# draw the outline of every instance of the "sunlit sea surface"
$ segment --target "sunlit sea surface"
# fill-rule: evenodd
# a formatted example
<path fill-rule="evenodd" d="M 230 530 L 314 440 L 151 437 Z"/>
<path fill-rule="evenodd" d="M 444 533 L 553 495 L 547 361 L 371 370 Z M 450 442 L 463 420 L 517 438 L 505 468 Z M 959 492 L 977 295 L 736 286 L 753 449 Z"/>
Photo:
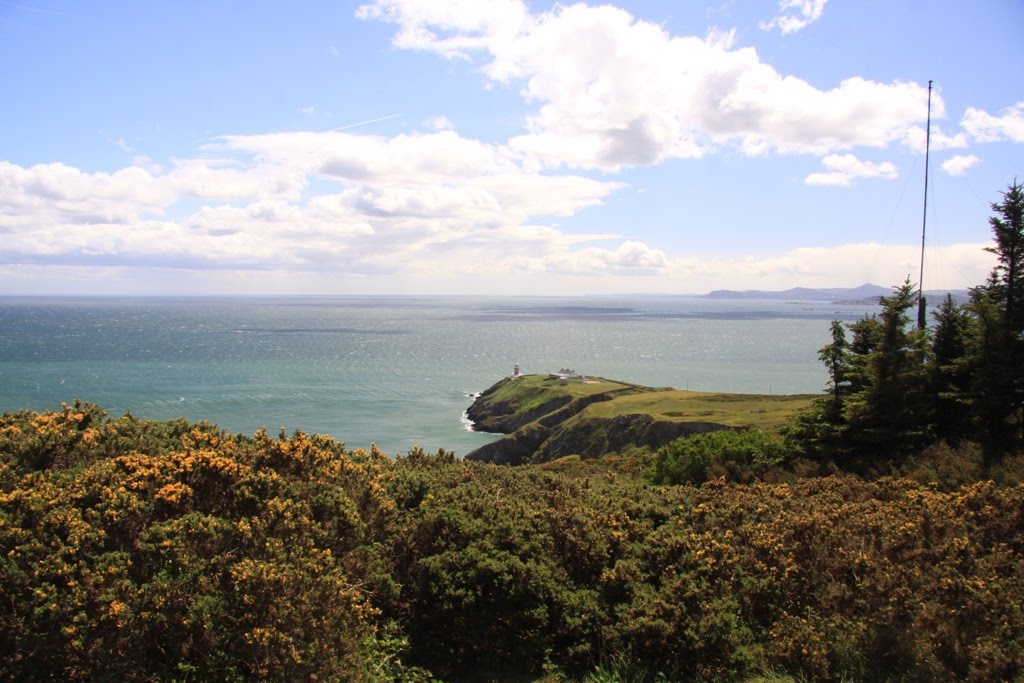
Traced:
<path fill-rule="evenodd" d="M 692 297 L 631 296 L 550 298 L 401 297 L 172 298 L 0 298 L 0 411 L 55 409 L 77 398 L 100 405 L 116 416 L 128 411 L 143 418 L 208 420 L 231 432 L 251 433 L 261 427 L 329 434 L 354 449 L 375 443 L 388 454 L 401 454 L 416 446 L 454 450 L 458 457 L 496 437 L 470 431 L 463 415 L 474 395 L 510 373 L 517 362 L 526 373 L 545 373 L 564 368 L 645 385 L 745 393 L 818 393 L 827 381 L 816 351 L 828 342 L 831 319 L 857 320 L 875 307 L 827 303 L 716 300 Z"/>

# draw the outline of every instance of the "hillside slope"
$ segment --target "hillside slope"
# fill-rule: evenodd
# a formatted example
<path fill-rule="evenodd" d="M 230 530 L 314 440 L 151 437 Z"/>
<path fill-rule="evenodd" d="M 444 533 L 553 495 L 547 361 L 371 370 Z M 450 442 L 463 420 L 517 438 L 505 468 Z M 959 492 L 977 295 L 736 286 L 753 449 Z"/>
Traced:
<path fill-rule="evenodd" d="M 774 427 L 811 401 L 811 396 L 768 396 L 681 391 L 669 388 L 654 388 L 601 378 L 586 380 L 564 380 L 549 376 L 529 375 L 516 378 L 505 378 L 481 393 L 467 412 L 477 431 L 504 433 L 505 437 L 468 453 L 466 459 L 512 465 L 543 462 L 574 454 L 589 457 L 632 451 L 650 452 L 683 436 L 729 428 Z"/>

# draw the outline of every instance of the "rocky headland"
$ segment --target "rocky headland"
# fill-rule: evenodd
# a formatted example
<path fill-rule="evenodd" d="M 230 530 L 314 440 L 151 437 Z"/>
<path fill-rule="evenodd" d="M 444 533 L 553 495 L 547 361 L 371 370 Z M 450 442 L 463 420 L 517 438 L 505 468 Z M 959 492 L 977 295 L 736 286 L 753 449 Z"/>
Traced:
<path fill-rule="evenodd" d="M 506 435 L 467 454 L 465 459 L 512 465 L 545 462 L 570 455 L 591 458 L 615 453 L 650 452 L 681 437 L 712 431 L 775 424 L 810 401 L 808 396 L 762 396 L 683 391 L 667 388 L 655 388 L 601 378 L 561 378 L 555 375 L 525 375 L 503 379 L 481 393 L 466 412 L 477 431 L 498 433 Z"/>

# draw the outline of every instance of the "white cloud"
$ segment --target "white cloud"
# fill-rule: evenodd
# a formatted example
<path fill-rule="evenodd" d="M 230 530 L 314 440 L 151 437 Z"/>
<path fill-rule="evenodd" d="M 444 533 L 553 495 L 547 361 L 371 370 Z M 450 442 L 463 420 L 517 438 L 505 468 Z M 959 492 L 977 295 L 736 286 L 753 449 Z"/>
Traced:
<path fill-rule="evenodd" d="M 779 0 L 779 14 L 771 20 L 761 24 L 761 29 L 768 30 L 778 27 L 784 35 L 801 30 L 822 16 L 827 0 Z"/>
<path fill-rule="evenodd" d="M 167 173 L 134 165 L 111 173 L 102 172 L 91 173 L 60 163 L 40 164 L 26 168 L 0 160 L 0 229 L 32 230 L 47 225 L 132 225 L 147 216 L 162 216 L 168 208 L 186 196 L 217 200 L 249 200 L 299 197 L 304 184 L 304 177 L 277 166 L 265 165 L 242 169 L 225 167 L 222 162 L 195 159 L 179 162 Z"/>
<path fill-rule="evenodd" d="M 154 261 L 145 268 L 127 267 L 99 258 L 77 265 L 43 259 L 0 265 L 0 277 L 9 293 L 42 294 L 79 293 L 165 293 L 168 288 L 184 293 L 412 293 L 549 294 L 554 291 L 585 291 L 595 294 L 619 294 L 626 292 L 701 293 L 720 288 L 781 290 L 796 286 L 817 287 L 855 286 L 868 282 L 885 286 L 898 284 L 918 272 L 920 244 L 891 245 L 868 243 L 797 249 L 776 255 L 723 257 L 706 254 L 684 254 L 651 256 L 650 267 L 633 265 L 659 251 L 646 245 L 574 249 L 576 243 L 550 228 L 524 225 L 518 240 L 508 244 L 516 254 L 496 266 L 473 257 L 489 255 L 487 246 L 463 245 L 449 249 L 432 248 L 419 255 L 411 266 L 395 271 L 386 255 L 372 264 L 324 269 L 283 258 L 275 262 L 266 254 L 278 244 L 254 244 L 248 253 L 259 266 L 244 266 L 240 255 L 214 269 L 197 252 Z M 989 243 L 962 243 L 929 250 L 925 289 L 963 289 L 983 282 L 996 260 L 985 248 Z M 215 239 L 204 246 L 218 248 Z M 365 276 L 375 266 L 374 277 Z"/>
<path fill-rule="evenodd" d="M 456 192 L 476 211 L 488 207 L 494 220 L 522 220 L 529 216 L 548 215 L 569 215 L 600 202 L 603 197 L 621 185 L 573 175 L 545 175 L 525 168 L 508 148 L 461 137 L 452 130 L 429 134 L 403 134 L 391 138 L 335 132 L 319 133 L 306 132 L 226 137 L 223 144 L 229 149 L 253 155 L 273 166 L 292 169 L 297 173 L 314 174 L 336 179 L 341 183 L 368 188 L 363 196 L 377 202 L 384 193 L 391 197 L 376 209 L 397 213 L 400 195 L 422 208 Z"/>
<path fill-rule="evenodd" d="M 22 228 L 29 229 L 33 226 L 56 222 L 84 224 L 95 222 L 126 221 L 135 220 L 140 213 L 159 213 L 176 199 L 175 191 L 166 183 L 142 168 L 130 167 L 111 173 L 86 173 L 76 168 L 60 163 L 41 164 L 26 168 L 4 161 L 0 162 L 0 228 Z"/>
<path fill-rule="evenodd" d="M 929 143 L 927 139 L 928 135 L 925 127 L 913 126 L 907 130 L 903 143 L 905 147 L 917 153 L 924 154 L 926 148 L 926 144 L 930 144 L 931 150 L 936 151 L 948 149 L 962 149 L 968 146 L 967 135 L 962 132 L 952 135 L 948 135 L 937 126 L 932 126 Z"/>
<path fill-rule="evenodd" d="M 432 130 L 439 131 L 453 129 L 455 125 L 445 116 L 441 115 L 430 118 L 426 121 L 426 125 Z"/>
<path fill-rule="evenodd" d="M 257 161 L 307 174 L 316 173 L 346 181 L 387 180 L 393 182 L 434 182 L 518 169 L 516 161 L 507 149 L 458 136 L 454 131 L 445 131 L 429 134 L 404 134 L 389 138 L 378 136 L 329 131 L 282 133 L 242 136 L 227 136 L 222 139 L 223 147 L 232 152 L 253 155 Z"/>
<path fill-rule="evenodd" d="M 703 292 L 718 288 L 780 290 L 797 286 L 816 287 L 857 286 L 868 282 L 882 286 L 899 285 L 909 274 L 914 281 L 919 270 L 920 244 L 881 244 L 872 242 L 847 244 L 831 247 L 812 247 L 800 248 L 776 255 L 737 257 L 677 256 L 671 260 L 663 281 L 676 283 L 676 291 Z M 995 263 L 994 255 L 985 251 L 989 243 L 961 243 L 938 247 L 930 246 L 926 254 L 925 289 L 965 289 L 983 282 Z"/>
<path fill-rule="evenodd" d="M 995 142 L 1003 140 L 1009 140 L 1015 142 L 1024 142 L 1024 100 L 1003 110 L 1002 116 L 994 116 L 982 110 L 970 106 L 966 111 L 961 121 L 961 125 L 971 136 L 976 142 Z"/>
<path fill-rule="evenodd" d="M 941 166 L 943 170 L 951 175 L 958 176 L 963 175 L 968 170 L 977 164 L 980 160 L 976 155 L 957 155 L 943 162 Z"/>
<path fill-rule="evenodd" d="M 813 185 L 832 185 L 845 187 L 850 185 L 859 178 L 880 178 L 890 180 L 898 177 L 898 172 L 894 164 L 887 162 L 878 163 L 863 161 L 850 154 L 844 155 L 828 155 L 821 162 L 828 171 L 819 173 L 812 173 L 805 178 L 805 183 Z"/>
<path fill-rule="evenodd" d="M 281 165 L 261 164 L 246 168 L 233 168 L 230 161 L 202 159 L 190 159 L 176 162 L 174 167 L 167 173 L 158 177 L 158 181 L 169 186 L 177 195 L 188 195 L 200 198 L 221 200 L 294 199 L 299 197 L 306 181 L 300 173 Z"/>
<path fill-rule="evenodd" d="M 517 268 L 522 258 L 542 259 L 553 267 L 566 268 L 560 254 L 575 250 L 595 268 L 646 268 L 656 266 L 654 257 L 633 245 L 608 252 L 586 250 L 588 241 L 623 238 L 607 234 L 566 236 L 557 229 L 532 222 L 546 217 L 569 216 L 598 203 L 622 185 L 569 174 L 547 175 L 528 168 L 506 147 L 462 138 L 450 130 L 436 133 L 401 135 L 390 138 L 335 132 L 305 132 L 226 137 L 203 150 L 218 157 L 181 160 L 163 174 L 132 167 L 112 173 L 88 173 L 59 163 L 26 168 L 0 161 L 0 229 L 5 233 L 0 262 L 25 263 L 199 267 L 328 271 L 342 267 L 351 274 L 435 272 L 439 268 L 465 272 L 467 263 L 479 263 L 481 268 Z M 305 191 L 312 178 L 335 183 L 336 188 L 310 196 Z M 199 198 L 202 206 L 185 210 L 187 197 Z"/>
<path fill-rule="evenodd" d="M 627 272 L 637 275 L 652 275 L 667 268 L 669 261 L 663 251 L 652 248 L 642 242 L 626 240 L 615 249 L 592 247 L 575 250 L 564 249 L 538 257 L 522 257 L 513 259 L 507 264 L 513 269 L 519 269 L 539 273 L 572 274 L 621 274 Z"/>
<path fill-rule="evenodd" d="M 706 38 L 671 36 L 660 25 L 635 19 L 626 11 L 612 6 L 558 5 L 549 12 L 530 14 L 520 2 L 497 0 L 452 5 L 421 0 L 378 0 L 359 9 L 358 16 L 397 23 L 396 46 L 436 52 L 447 57 L 482 58 L 481 70 L 493 80 L 522 82 L 522 95 L 537 107 L 527 120 L 527 133 L 512 139 L 509 147 L 547 167 L 566 166 L 609 170 L 656 163 L 669 158 L 698 158 L 723 145 L 735 145 L 749 155 L 772 151 L 822 154 L 865 146 L 883 148 L 914 135 L 926 116 L 927 88 L 911 82 L 878 83 L 855 77 L 844 80 L 830 90 L 821 90 L 798 78 L 781 74 L 764 62 L 753 48 L 734 48 L 734 33 L 711 33 Z M 942 98 L 932 97 L 935 118 L 943 116 Z M 824 3 L 807 3 L 812 16 Z"/>
<path fill-rule="evenodd" d="M 427 2 L 420 0 L 378 0 L 357 8 L 356 16 L 363 19 L 376 19 L 398 24 L 400 29 L 393 42 L 397 47 L 434 51 L 450 58 L 468 58 L 470 52 L 484 47 L 485 43 L 493 44 L 511 40 L 530 23 L 530 15 L 524 3 L 518 0 L 449 0 L 445 2 Z"/>

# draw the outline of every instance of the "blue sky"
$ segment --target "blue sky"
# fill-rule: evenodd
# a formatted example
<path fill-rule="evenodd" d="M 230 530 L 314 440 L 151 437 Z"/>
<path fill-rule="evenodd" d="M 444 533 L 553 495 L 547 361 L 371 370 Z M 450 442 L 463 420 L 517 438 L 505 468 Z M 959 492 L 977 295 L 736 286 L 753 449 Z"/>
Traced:
<path fill-rule="evenodd" d="M 957 289 L 979 284 L 991 267 L 989 207 L 1014 178 L 1024 179 L 1023 1 L 981 0 L 972 3 L 911 0 L 622 1 L 608 5 L 482 0 L 136 2 L 44 0 L 0 0 L 0 294 L 521 294 L 700 293 L 708 290 L 894 284 L 917 274 L 922 216 L 927 82 L 934 79 L 925 287 Z"/>

